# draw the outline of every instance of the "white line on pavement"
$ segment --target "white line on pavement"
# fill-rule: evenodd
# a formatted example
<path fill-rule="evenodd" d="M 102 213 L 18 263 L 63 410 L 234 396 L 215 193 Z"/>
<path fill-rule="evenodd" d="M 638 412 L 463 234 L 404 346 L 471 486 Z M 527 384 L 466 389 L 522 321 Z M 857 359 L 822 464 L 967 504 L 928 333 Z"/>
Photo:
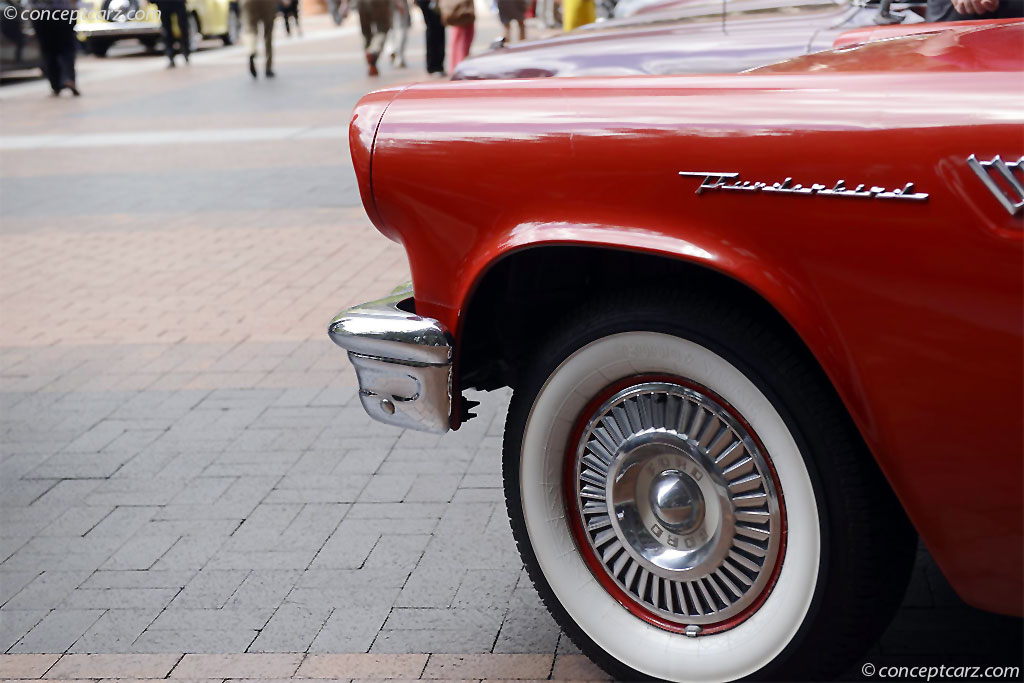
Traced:
<path fill-rule="evenodd" d="M 347 127 L 323 126 L 319 127 L 261 127 L 218 129 L 202 129 L 66 135 L 44 135 L 0 136 L 0 151 L 39 149 L 164 145 L 194 143 L 231 143 L 261 141 L 346 139 Z"/>

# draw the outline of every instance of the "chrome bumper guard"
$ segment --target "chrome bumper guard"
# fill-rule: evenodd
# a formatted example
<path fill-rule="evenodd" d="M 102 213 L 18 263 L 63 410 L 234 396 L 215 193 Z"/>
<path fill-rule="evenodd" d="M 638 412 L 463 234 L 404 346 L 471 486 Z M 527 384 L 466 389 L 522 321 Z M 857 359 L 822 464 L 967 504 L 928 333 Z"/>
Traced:
<path fill-rule="evenodd" d="M 328 334 L 337 345 L 347 351 L 358 378 L 360 399 L 365 411 L 376 420 L 400 427 L 436 433 L 448 432 L 452 410 L 452 366 L 453 348 L 451 335 L 440 322 L 403 310 L 400 306 L 412 298 L 412 286 L 404 286 L 395 290 L 390 297 L 356 306 L 341 313 L 329 324 Z"/>

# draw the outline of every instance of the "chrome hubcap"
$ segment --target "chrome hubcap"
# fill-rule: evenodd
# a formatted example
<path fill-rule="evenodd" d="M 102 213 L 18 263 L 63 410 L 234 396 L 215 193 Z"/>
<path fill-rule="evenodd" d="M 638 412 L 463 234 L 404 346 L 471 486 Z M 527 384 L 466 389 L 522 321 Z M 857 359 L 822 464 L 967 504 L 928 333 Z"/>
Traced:
<path fill-rule="evenodd" d="M 586 542 L 606 572 L 633 603 L 661 618 L 679 624 L 717 624 L 738 615 L 755 602 L 768 585 L 778 559 L 782 530 L 779 497 L 765 456 L 744 424 L 710 396 L 675 383 L 645 382 L 616 393 L 589 417 L 576 448 L 573 476 L 577 510 Z"/>

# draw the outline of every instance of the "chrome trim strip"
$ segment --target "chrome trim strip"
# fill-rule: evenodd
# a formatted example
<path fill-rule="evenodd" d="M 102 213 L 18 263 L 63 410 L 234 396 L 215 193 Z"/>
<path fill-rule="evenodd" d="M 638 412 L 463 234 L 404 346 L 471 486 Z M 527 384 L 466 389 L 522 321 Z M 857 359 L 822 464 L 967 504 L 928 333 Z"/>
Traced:
<path fill-rule="evenodd" d="M 329 325 L 328 333 L 333 342 L 347 351 L 358 378 L 360 399 L 366 412 L 375 419 L 395 426 L 442 434 L 449 430 L 452 407 L 452 374 L 453 340 L 447 329 L 439 322 L 401 309 L 399 305 L 411 299 L 412 285 L 398 288 L 388 297 L 351 308 L 336 316 Z"/>

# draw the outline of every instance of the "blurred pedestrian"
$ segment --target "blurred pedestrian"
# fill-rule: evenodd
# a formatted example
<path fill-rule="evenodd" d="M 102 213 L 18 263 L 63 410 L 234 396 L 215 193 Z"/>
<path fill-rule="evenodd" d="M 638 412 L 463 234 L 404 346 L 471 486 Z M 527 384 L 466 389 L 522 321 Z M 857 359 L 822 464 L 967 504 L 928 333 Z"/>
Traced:
<path fill-rule="evenodd" d="M 262 28 L 265 56 L 265 74 L 268 78 L 276 76 L 273 70 L 273 27 L 277 12 L 278 0 L 241 0 L 241 5 L 245 34 L 245 41 L 249 56 L 249 70 L 253 78 L 258 78 L 256 66 L 257 46 L 257 39 L 260 26 Z"/>
<path fill-rule="evenodd" d="M 398 68 L 406 68 L 405 52 L 409 29 L 411 25 L 410 9 L 408 0 L 394 0 L 394 9 L 392 25 L 392 29 L 388 36 L 388 50 L 390 61 L 393 65 L 397 63 Z"/>
<path fill-rule="evenodd" d="M 498 13 L 499 19 L 503 26 L 503 34 L 502 43 L 506 44 L 511 42 L 511 27 L 512 23 L 516 23 L 518 28 L 518 40 L 521 41 L 525 40 L 525 22 L 527 7 L 527 0 L 497 0 Z"/>
<path fill-rule="evenodd" d="M 560 24 L 556 13 L 557 7 L 557 0 L 537 0 L 536 15 L 541 21 L 546 28 L 557 28 Z"/>
<path fill-rule="evenodd" d="M 299 19 L 299 0 L 280 0 L 279 6 L 279 10 L 283 17 L 287 36 L 291 36 L 291 30 L 290 19 L 295 21 L 294 22 L 298 36 L 302 37 L 302 31 Z"/>
<path fill-rule="evenodd" d="M 452 39 L 449 69 L 453 72 L 458 64 L 469 54 L 475 31 L 475 9 L 473 0 L 439 0 L 439 7 L 443 23 L 447 26 L 452 28 Z"/>
<path fill-rule="evenodd" d="M 379 76 L 377 65 L 380 55 L 383 50 L 388 33 L 391 29 L 393 16 L 393 0 L 357 0 L 357 5 L 364 42 L 364 49 L 369 76 Z"/>
<path fill-rule="evenodd" d="M 43 66 L 54 96 L 59 96 L 62 90 L 67 89 L 76 97 L 80 95 L 76 84 L 75 61 L 78 41 L 75 32 L 75 18 L 71 11 L 77 8 L 77 0 L 34 0 L 29 6 L 34 10 L 43 10 L 39 14 L 39 18 L 32 18 L 31 23 L 37 37 L 43 60 Z"/>
<path fill-rule="evenodd" d="M 570 31 L 586 24 L 593 23 L 596 19 L 596 12 L 594 0 L 562 0 L 563 30 Z"/>
<path fill-rule="evenodd" d="M 426 67 L 429 75 L 445 76 L 444 66 L 446 42 L 445 29 L 435 0 L 416 0 L 416 4 L 420 7 L 426 27 Z"/>
<path fill-rule="evenodd" d="M 928 0 L 926 15 L 926 20 L 931 22 L 968 20 L 998 18 L 1010 18 L 1024 16 L 1024 0 Z"/>
<path fill-rule="evenodd" d="M 190 46 L 190 30 L 188 14 L 186 7 L 186 0 L 156 0 L 155 3 L 160 14 L 162 39 L 164 43 L 165 53 L 169 60 L 168 68 L 174 68 L 176 52 L 175 46 L 174 23 L 176 22 L 178 30 L 178 46 L 186 64 L 189 64 Z"/>
<path fill-rule="evenodd" d="M 348 14 L 349 8 L 349 0 L 328 0 L 328 10 L 336 26 L 340 26 Z"/>

